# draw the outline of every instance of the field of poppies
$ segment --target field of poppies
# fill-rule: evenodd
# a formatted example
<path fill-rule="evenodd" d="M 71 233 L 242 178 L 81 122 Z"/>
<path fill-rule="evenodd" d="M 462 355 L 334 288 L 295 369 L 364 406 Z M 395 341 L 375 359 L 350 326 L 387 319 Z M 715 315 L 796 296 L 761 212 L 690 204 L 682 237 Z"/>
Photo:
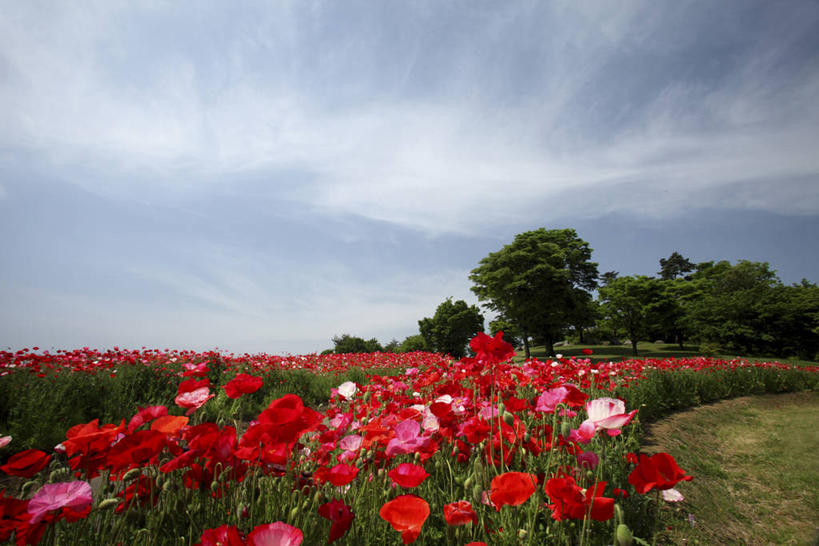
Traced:
<path fill-rule="evenodd" d="M 640 452 L 640 422 L 706 402 L 748 394 L 819 389 L 817 368 L 705 358 L 593 362 L 587 358 L 560 358 L 512 363 L 512 346 L 481 333 L 470 343 L 475 356 L 457 361 L 432 353 L 303 356 L 229 355 L 215 352 L 96 350 L 0 352 L 0 541 L 18 544 L 194 544 L 210 545 L 387 544 L 645 544 L 653 541 L 661 513 L 684 498 L 684 482 L 692 479 L 667 452 L 648 456 Z"/>

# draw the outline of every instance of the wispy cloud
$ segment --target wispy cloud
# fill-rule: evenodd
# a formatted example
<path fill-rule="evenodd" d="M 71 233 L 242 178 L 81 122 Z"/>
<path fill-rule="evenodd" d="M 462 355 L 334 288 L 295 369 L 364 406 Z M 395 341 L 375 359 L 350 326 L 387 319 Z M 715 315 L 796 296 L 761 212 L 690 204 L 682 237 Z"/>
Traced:
<path fill-rule="evenodd" d="M 466 232 L 512 221 L 524 210 L 540 209 L 568 191 L 606 194 L 606 210 L 639 211 L 631 195 L 618 191 L 625 183 L 638 192 L 652 193 L 667 212 L 698 205 L 703 192 L 743 183 L 819 176 L 819 161 L 812 147 L 819 135 L 819 110 L 814 99 L 819 89 L 819 55 L 805 48 L 817 10 L 807 6 L 777 22 L 797 24 L 790 30 L 767 24 L 756 46 L 745 36 L 723 44 L 719 27 L 701 27 L 700 43 L 677 28 L 704 22 L 697 8 L 662 11 L 649 3 L 637 2 L 612 12 L 605 4 L 507 7 L 493 14 L 476 9 L 460 14 L 449 36 L 423 36 L 423 28 L 434 29 L 425 8 L 402 11 L 421 37 L 362 36 L 342 27 L 326 33 L 331 6 L 319 3 L 319 9 L 286 7 L 253 19 L 239 17 L 208 60 L 186 48 L 205 39 L 191 28 L 157 58 L 139 58 L 131 35 L 146 32 L 151 17 L 167 17 L 178 24 L 182 14 L 163 4 L 140 10 L 108 7 L 41 14 L 35 10 L 2 20 L 3 54 L 7 83 L 0 90 L 4 107 L 2 145 L 40 150 L 59 169 L 80 165 L 91 173 L 77 182 L 97 191 L 131 196 L 153 191 L 205 191 L 225 175 L 251 172 L 281 180 L 283 173 L 302 173 L 308 182 L 283 188 L 282 197 L 307 203 L 319 210 L 355 214 L 433 232 Z M 436 38 L 447 46 L 437 57 L 451 72 L 437 75 L 424 55 Z M 397 66 L 394 80 L 381 81 L 377 75 L 391 57 Z M 774 189 L 768 197 L 754 198 L 752 207 L 775 208 Z M 592 213 L 587 206 L 554 211 L 567 216 Z M 803 200 L 800 211 L 816 214 L 815 199 Z M 709 47 L 731 46 L 730 52 L 707 57 Z M 468 39 L 462 35 L 470 25 L 487 31 Z M 412 86 L 414 81 L 430 80 L 429 91 Z M 378 12 L 388 27 L 395 16 Z M 644 61 L 642 78 L 630 73 Z M 711 74 L 705 67 L 712 61 L 720 64 Z M 131 64 L 141 79 L 128 77 Z"/>

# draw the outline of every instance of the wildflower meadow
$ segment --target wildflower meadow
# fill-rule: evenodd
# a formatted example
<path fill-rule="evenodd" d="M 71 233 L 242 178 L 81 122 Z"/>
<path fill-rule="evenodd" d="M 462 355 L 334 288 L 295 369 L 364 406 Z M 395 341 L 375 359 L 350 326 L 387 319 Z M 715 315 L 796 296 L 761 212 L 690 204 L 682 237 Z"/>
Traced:
<path fill-rule="evenodd" d="M 661 511 L 684 497 L 686 482 L 698 479 L 676 463 L 673 453 L 641 453 L 641 424 L 682 408 L 747 394 L 819 389 L 819 368 L 709 358 L 641 359 L 601 362 L 576 357 L 513 362 L 514 350 L 498 336 L 477 335 L 470 344 L 474 356 L 457 360 L 433 353 L 278 356 L 143 350 L 0 351 L 0 541 L 12 544 L 232 545 L 395 544 L 650 544 L 656 538 Z"/>

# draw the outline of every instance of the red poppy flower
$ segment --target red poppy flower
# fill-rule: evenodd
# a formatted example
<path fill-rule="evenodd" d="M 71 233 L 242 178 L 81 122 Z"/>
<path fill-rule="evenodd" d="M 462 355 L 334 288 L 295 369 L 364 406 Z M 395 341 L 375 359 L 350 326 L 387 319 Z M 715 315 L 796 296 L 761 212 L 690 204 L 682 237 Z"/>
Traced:
<path fill-rule="evenodd" d="M 130 432 L 134 431 L 142 425 L 155 419 L 167 415 L 167 407 L 160 405 L 158 406 L 153 406 L 142 408 L 140 406 L 138 413 L 132 417 L 128 424 L 127 430 Z"/>
<path fill-rule="evenodd" d="M 108 453 L 107 461 L 112 470 L 121 470 L 133 465 L 141 465 L 151 460 L 159 454 L 167 444 L 167 438 L 163 433 L 153 430 L 142 430 L 124 438 L 115 444 Z"/>
<path fill-rule="evenodd" d="M 638 493 L 643 494 L 654 488 L 661 490 L 672 489 L 679 481 L 691 481 L 693 477 L 687 475 L 677 464 L 673 457 L 667 453 L 659 453 L 652 456 L 640 455 L 639 463 L 628 477 L 628 482 L 633 485 Z"/>
<path fill-rule="evenodd" d="M 36 474 L 48 464 L 50 458 L 44 451 L 31 449 L 16 454 L 10 457 L 5 465 L 0 466 L 0 470 L 10 475 L 26 478 L 30 478 Z"/>
<path fill-rule="evenodd" d="M 496 363 L 503 362 L 515 356 L 514 347 L 503 340 L 503 333 L 501 330 L 493 338 L 480 331 L 470 342 L 470 346 L 476 355 L 476 359 Z"/>
<path fill-rule="evenodd" d="M 553 518 L 558 521 L 566 519 L 585 519 L 588 507 L 591 507 L 590 514 L 591 518 L 597 521 L 606 521 L 612 518 L 614 513 L 614 499 L 602 497 L 607 482 L 599 482 L 586 490 L 584 495 L 583 490 L 577 485 L 572 477 L 552 478 L 548 480 L 544 489 L 552 502 L 548 506 L 552 511 Z"/>
<path fill-rule="evenodd" d="M 343 536 L 349 529 L 355 516 L 349 507 L 342 500 L 333 499 L 333 500 L 320 506 L 318 510 L 319 515 L 327 519 L 331 520 L 331 525 L 328 542 L 331 543 Z"/>
<path fill-rule="evenodd" d="M 381 508 L 379 512 L 380 517 L 389 523 L 397 531 L 401 533 L 402 540 L 403 544 L 408 544 L 415 541 L 421 532 L 423 525 L 430 513 L 430 509 L 428 503 L 423 499 L 415 495 L 402 495 L 384 504 Z"/>
<path fill-rule="evenodd" d="M 253 393 L 259 390 L 263 385 L 263 380 L 261 377 L 240 373 L 226 384 L 223 387 L 228 397 L 232 399 L 238 399 L 243 395 Z"/>
<path fill-rule="evenodd" d="M 448 525 L 455 526 L 460 526 L 470 523 L 477 524 L 477 516 L 471 505 L 468 501 L 463 500 L 447 504 L 443 507 L 444 517 Z"/>
<path fill-rule="evenodd" d="M 217 528 L 204 530 L 200 538 L 200 542 L 195 546 L 246 546 L 238 530 L 235 526 L 225 524 Z"/>
<path fill-rule="evenodd" d="M 157 418 L 151 425 L 150 430 L 158 431 L 170 437 L 176 436 L 181 429 L 186 426 L 189 421 L 189 418 L 184 416 L 176 416 L 166 415 Z"/>
<path fill-rule="evenodd" d="M 408 463 L 402 463 L 396 468 L 388 472 L 388 476 L 399 486 L 407 488 L 412 488 L 421 484 L 429 474 L 425 471 L 424 467 Z"/>
<path fill-rule="evenodd" d="M 593 354 L 593 351 L 591 349 L 585 348 L 581 350 L 585 355 L 589 355 Z"/>
<path fill-rule="evenodd" d="M 533 474 L 518 472 L 508 472 L 492 478 L 490 493 L 490 499 L 499 512 L 503 505 L 517 506 L 527 501 L 535 491 L 537 481 L 537 477 Z"/>
<path fill-rule="evenodd" d="M 360 471 L 357 467 L 347 464 L 339 463 L 330 469 L 327 475 L 327 481 L 338 487 L 349 484 L 357 475 Z"/>

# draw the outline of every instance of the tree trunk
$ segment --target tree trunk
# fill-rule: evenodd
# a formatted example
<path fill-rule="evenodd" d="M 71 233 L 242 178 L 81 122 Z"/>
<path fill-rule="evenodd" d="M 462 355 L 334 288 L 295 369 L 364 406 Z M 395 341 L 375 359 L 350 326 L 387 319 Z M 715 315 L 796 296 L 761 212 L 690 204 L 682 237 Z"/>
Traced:
<path fill-rule="evenodd" d="M 637 345 L 637 341 L 633 335 L 631 340 L 631 342 L 633 353 L 634 356 L 638 356 Z"/>
<path fill-rule="evenodd" d="M 551 334 L 547 333 L 544 337 L 544 343 L 546 352 L 546 356 L 552 356 L 555 354 L 553 346 L 553 339 Z"/>
<path fill-rule="evenodd" d="M 525 358 L 528 360 L 530 357 L 530 349 L 528 336 L 528 332 L 524 331 L 523 334 L 523 341 L 525 354 Z"/>
<path fill-rule="evenodd" d="M 584 344 L 583 330 L 584 330 L 582 326 L 576 327 L 576 329 L 579 336 L 579 344 Z"/>

